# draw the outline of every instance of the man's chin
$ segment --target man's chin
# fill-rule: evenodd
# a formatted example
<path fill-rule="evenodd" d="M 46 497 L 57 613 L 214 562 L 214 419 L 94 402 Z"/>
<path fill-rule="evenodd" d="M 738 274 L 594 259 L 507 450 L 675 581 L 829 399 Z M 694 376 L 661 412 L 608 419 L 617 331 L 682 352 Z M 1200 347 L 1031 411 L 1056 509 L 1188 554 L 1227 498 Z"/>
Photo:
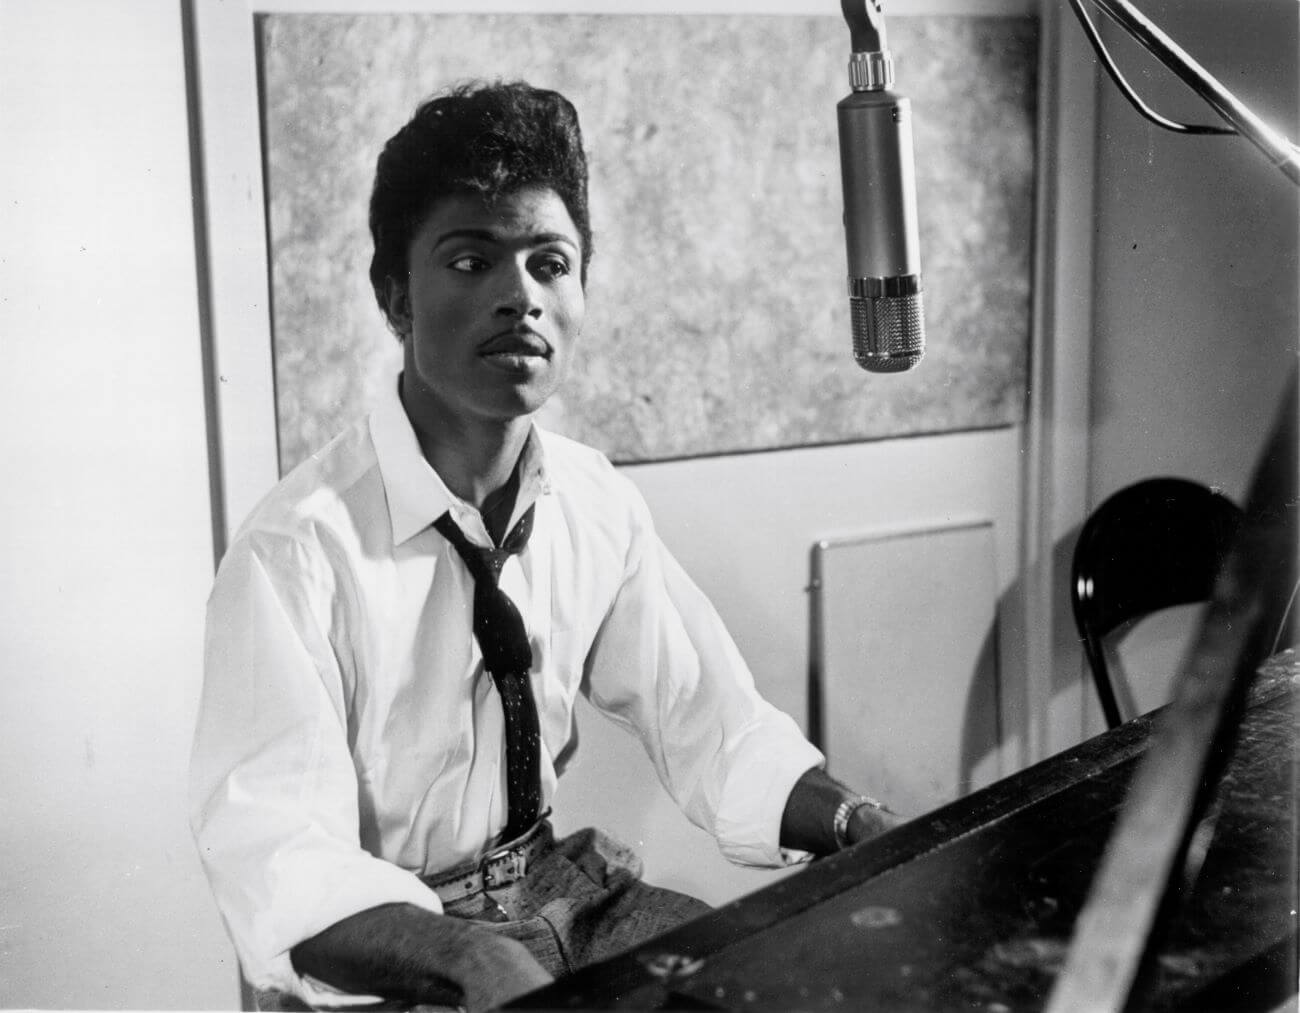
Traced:
<path fill-rule="evenodd" d="M 544 387 L 532 384 L 521 384 L 506 390 L 495 391 L 485 406 L 493 417 L 503 421 L 526 418 L 530 418 L 542 410 L 551 399 L 554 388 L 549 384 Z"/>

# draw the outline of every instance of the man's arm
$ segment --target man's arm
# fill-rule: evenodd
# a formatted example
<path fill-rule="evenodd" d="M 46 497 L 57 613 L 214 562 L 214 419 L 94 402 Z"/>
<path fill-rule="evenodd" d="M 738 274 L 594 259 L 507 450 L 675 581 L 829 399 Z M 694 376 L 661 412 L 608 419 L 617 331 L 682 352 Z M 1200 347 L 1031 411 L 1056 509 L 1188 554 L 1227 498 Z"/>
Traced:
<path fill-rule="evenodd" d="M 295 970 L 343 991 L 358 994 L 379 995 L 417 1005 L 464 1005 L 468 1010 L 491 1009 L 553 980 L 522 944 L 472 922 L 430 912 L 408 904 L 386 904 L 354 914 L 291 948 L 290 955 Z"/>
<path fill-rule="evenodd" d="M 841 803 L 861 796 L 831 778 L 823 769 L 814 767 L 801 776 L 792 789 L 782 816 L 780 838 L 781 846 L 822 855 L 838 850 L 833 828 L 834 814 Z M 864 804 L 853 810 L 847 825 L 846 841 L 852 845 L 876 836 L 904 822 L 903 818 L 885 808 Z"/>
<path fill-rule="evenodd" d="M 319 558 L 313 547 L 281 542 L 267 534 L 256 545 L 238 540 L 226 554 L 210 599 L 204 689 L 191 769 L 192 819 L 196 841 L 245 974 L 253 988 L 291 992 L 313 1006 L 331 1001 L 319 982 L 358 995 L 388 995 L 392 986 L 415 998 L 442 984 L 442 996 L 464 992 L 469 1005 L 490 1005 L 548 980 L 523 947 L 483 931 L 482 936 L 442 914 L 438 898 L 414 873 L 367 852 L 359 843 L 358 781 L 345 727 L 346 693 L 326 631 L 315 621 L 321 607 L 308 590 L 331 587 L 325 567 L 307 572 Z"/>

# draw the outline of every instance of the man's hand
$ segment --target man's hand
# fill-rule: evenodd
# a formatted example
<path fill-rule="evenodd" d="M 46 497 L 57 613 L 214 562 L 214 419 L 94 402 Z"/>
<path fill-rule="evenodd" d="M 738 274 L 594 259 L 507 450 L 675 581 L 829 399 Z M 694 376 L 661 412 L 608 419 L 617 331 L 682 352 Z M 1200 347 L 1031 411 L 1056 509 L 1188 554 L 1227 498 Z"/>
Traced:
<path fill-rule="evenodd" d="M 884 807 L 879 807 L 869 804 L 864 804 L 855 809 L 850 816 L 845 836 L 850 846 L 875 837 L 893 828 L 906 822 L 906 819 Z"/>
<path fill-rule="evenodd" d="M 446 1006 L 462 1005 L 471 1011 L 491 1009 L 554 980 L 521 943 L 499 935 L 483 924 L 434 913 L 408 904 L 388 904 L 357 913 L 291 948 L 294 969 L 349 993 L 378 995 L 415 1005 Z"/>
<path fill-rule="evenodd" d="M 494 1009 L 515 998 L 551 983 L 553 979 L 541 966 L 521 942 L 493 934 L 490 939 L 482 939 L 475 960 L 481 967 L 481 973 L 469 973 L 461 983 L 464 991 L 463 1006 L 471 1012 Z"/>

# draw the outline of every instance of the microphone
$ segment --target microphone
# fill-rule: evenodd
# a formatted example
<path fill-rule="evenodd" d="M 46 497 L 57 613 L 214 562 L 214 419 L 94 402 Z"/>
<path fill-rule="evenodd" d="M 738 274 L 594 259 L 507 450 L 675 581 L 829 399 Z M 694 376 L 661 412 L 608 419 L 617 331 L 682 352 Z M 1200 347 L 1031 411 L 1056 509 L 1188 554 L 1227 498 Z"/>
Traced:
<path fill-rule="evenodd" d="M 853 352 L 858 365 L 871 372 L 901 372 L 916 366 L 925 351 L 910 100 L 890 90 L 894 82 L 893 60 L 885 46 L 885 31 L 879 3 L 874 0 L 840 0 L 853 39 L 848 73 L 852 92 L 837 105 Z"/>

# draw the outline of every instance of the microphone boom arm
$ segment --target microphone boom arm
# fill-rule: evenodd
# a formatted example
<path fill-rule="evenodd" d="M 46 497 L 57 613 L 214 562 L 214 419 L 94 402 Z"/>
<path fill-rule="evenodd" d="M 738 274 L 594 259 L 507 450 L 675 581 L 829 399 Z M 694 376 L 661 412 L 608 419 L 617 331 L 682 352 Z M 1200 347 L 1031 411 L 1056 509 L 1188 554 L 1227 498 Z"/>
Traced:
<path fill-rule="evenodd" d="M 1265 123 L 1128 0 L 1091 0 L 1095 5 L 1130 36 L 1158 59 L 1194 91 L 1242 136 L 1259 148 L 1293 183 L 1300 185 L 1300 154 L 1295 145 Z M 850 0 L 843 0 L 846 11 Z"/>

